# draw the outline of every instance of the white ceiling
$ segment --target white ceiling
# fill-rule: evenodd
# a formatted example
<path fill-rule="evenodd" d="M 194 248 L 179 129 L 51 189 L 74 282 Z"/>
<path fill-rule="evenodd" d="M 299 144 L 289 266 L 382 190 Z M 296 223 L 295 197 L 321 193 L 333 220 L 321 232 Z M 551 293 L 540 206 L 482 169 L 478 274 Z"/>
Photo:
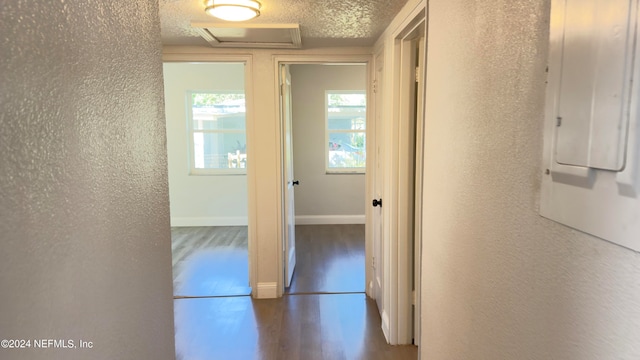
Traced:
<path fill-rule="evenodd" d="M 408 0 L 260 0 L 262 4 L 261 15 L 257 18 L 246 22 L 252 24 L 299 24 L 302 38 L 302 48 L 357 46 L 372 46 L 393 18 Z M 204 0 L 160 0 L 161 37 L 164 45 L 183 45 L 210 46 L 191 26 L 191 22 L 229 23 L 204 14 Z"/>

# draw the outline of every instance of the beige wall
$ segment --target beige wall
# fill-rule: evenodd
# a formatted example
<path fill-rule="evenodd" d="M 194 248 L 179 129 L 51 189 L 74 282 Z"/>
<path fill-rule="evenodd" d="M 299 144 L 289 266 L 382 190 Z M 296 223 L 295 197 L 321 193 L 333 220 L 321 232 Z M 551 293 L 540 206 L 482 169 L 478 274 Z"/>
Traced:
<path fill-rule="evenodd" d="M 93 349 L 0 349 L 1 359 L 174 359 L 171 258 L 164 116 L 158 10 L 158 2 L 118 0 L 80 4 L 73 2 L 38 2 L 17 0 L 2 3 L 0 22 L 0 137 L 0 339 L 67 339 L 93 341 Z"/>
<path fill-rule="evenodd" d="M 326 90 L 359 90 L 366 91 L 366 65 L 341 65 L 291 64 L 293 117 L 293 153 L 295 178 L 302 183 L 295 190 L 295 209 L 297 217 L 302 216 L 311 220 L 320 217 L 340 218 L 340 215 L 360 215 L 364 221 L 365 189 L 365 174 L 327 174 L 325 170 Z"/>
<path fill-rule="evenodd" d="M 184 63 L 164 63 L 164 73 L 167 134 L 168 169 L 172 226 L 247 225 L 247 186 L 246 175 L 189 175 L 189 158 L 188 147 L 186 95 L 187 91 L 244 91 L 244 65 L 225 63 L 194 64 Z"/>
<path fill-rule="evenodd" d="M 465 359 L 640 359 L 640 254 L 582 233 L 540 217 L 538 213 L 542 167 L 542 135 L 549 12 L 549 1 L 535 0 L 515 1 L 431 0 L 429 4 L 429 28 L 426 109 L 426 157 L 425 162 L 422 321 L 421 358 L 434 360 Z"/>

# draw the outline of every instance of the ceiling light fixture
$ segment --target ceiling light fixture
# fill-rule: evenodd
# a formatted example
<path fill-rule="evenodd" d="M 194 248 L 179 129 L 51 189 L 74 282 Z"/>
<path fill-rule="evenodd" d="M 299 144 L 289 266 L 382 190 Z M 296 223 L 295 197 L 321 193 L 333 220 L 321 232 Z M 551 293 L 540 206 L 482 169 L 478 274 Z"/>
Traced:
<path fill-rule="evenodd" d="M 255 0 L 205 0 L 205 12 L 210 15 L 228 21 L 243 21 L 252 19 L 260 15 L 260 11 L 261 3 Z"/>

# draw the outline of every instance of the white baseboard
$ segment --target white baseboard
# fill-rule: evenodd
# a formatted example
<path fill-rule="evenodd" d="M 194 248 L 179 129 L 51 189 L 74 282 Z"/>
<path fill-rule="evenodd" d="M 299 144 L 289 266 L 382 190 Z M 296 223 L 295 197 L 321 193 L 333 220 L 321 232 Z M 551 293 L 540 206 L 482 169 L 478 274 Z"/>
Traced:
<path fill-rule="evenodd" d="M 389 318 L 387 312 L 383 310 L 381 316 L 381 327 L 386 340 L 387 340 L 387 343 L 391 344 L 389 322 Z"/>
<path fill-rule="evenodd" d="M 207 226 L 247 226 L 248 222 L 247 217 L 171 217 L 171 227 L 184 227 Z M 347 224 L 365 224 L 365 215 L 296 215 L 296 225 L 314 225 Z"/>
<path fill-rule="evenodd" d="M 365 215 L 296 215 L 295 219 L 296 225 L 314 225 L 337 224 L 365 224 Z"/>
<path fill-rule="evenodd" d="M 277 283 L 275 282 L 270 282 L 266 283 L 258 283 L 257 286 L 256 294 L 256 298 L 261 299 L 266 299 L 277 298 Z"/>
<path fill-rule="evenodd" d="M 247 226 L 248 221 L 247 217 L 171 217 L 171 227 L 183 227 L 206 226 Z"/>

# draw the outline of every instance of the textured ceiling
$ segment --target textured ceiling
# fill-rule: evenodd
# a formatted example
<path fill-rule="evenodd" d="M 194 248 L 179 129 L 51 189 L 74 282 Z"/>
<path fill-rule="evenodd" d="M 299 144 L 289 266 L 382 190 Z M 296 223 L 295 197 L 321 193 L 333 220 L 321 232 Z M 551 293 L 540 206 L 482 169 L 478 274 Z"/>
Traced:
<path fill-rule="evenodd" d="M 262 4 L 261 15 L 247 23 L 267 24 L 295 23 L 301 26 L 302 48 L 354 46 L 370 46 L 374 43 L 407 0 L 260 0 Z M 227 23 L 204 14 L 204 0 L 160 0 L 161 37 L 164 45 L 186 45 L 209 46 L 191 26 L 191 22 Z"/>

